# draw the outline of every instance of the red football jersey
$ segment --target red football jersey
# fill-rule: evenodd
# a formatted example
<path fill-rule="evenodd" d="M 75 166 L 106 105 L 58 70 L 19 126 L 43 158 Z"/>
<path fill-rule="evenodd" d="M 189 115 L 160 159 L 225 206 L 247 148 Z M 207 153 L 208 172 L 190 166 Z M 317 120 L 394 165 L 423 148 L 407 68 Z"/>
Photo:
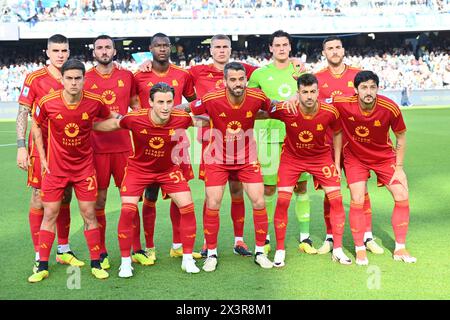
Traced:
<path fill-rule="evenodd" d="M 94 172 L 93 152 L 90 138 L 92 129 L 92 125 L 95 118 L 106 118 L 110 116 L 110 110 L 103 102 L 100 96 L 84 91 L 80 102 L 76 105 L 69 105 L 65 102 L 61 90 L 45 96 L 41 99 L 35 109 L 34 118 L 40 126 L 46 122 L 48 126 L 48 136 L 47 159 L 49 169 L 52 175 L 64 177 L 79 177 L 86 176 Z"/>
<path fill-rule="evenodd" d="M 283 151 L 297 158 L 307 160 L 324 155 L 329 156 L 330 152 L 330 146 L 326 140 L 326 133 L 329 128 L 336 133 L 342 130 L 339 118 L 339 111 L 333 106 L 322 102 L 318 102 L 319 105 L 316 113 L 312 115 L 307 115 L 303 114 L 299 107 L 297 115 L 290 113 L 279 104 L 271 109 L 270 113 L 270 117 L 283 121 L 286 126 L 286 135 L 283 146 Z"/>
<path fill-rule="evenodd" d="M 174 148 L 179 145 L 180 137 L 184 135 L 186 129 L 193 125 L 191 116 L 187 113 L 183 111 L 173 110 L 167 124 L 163 125 L 157 125 L 152 122 L 149 116 L 149 109 L 142 109 L 137 111 L 131 112 L 121 119 L 120 126 L 125 129 L 131 130 L 134 149 L 134 154 L 128 160 L 128 165 L 140 170 L 143 174 L 150 173 L 162 172 L 171 168 L 177 163 L 177 152 L 173 152 Z"/>
<path fill-rule="evenodd" d="M 130 99 L 136 95 L 133 73 L 127 70 L 120 70 L 114 67 L 111 73 L 104 75 L 98 72 L 95 67 L 86 72 L 84 89 L 88 91 L 92 92 L 101 96 L 105 104 L 113 111 L 123 115 L 127 114 L 130 104 Z M 128 130 L 119 130 L 114 132 L 105 132 L 93 131 L 91 136 L 92 140 L 92 146 L 95 153 L 115 153 L 131 151 L 131 140 Z"/>
<path fill-rule="evenodd" d="M 151 108 L 148 101 L 150 96 L 150 90 L 153 86 L 155 84 L 159 82 L 163 82 L 171 86 L 175 89 L 174 104 L 178 105 L 182 103 L 182 97 L 189 98 L 193 97 L 195 93 L 193 80 L 188 71 L 175 65 L 170 64 L 169 68 L 165 74 L 159 74 L 153 71 L 149 72 L 137 72 L 135 75 L 135 79 L 136 91 L 139 97 L 141 108 Z"/>
<path fill-rule="evenodd" d="M 190 67 L 188 70 L 192 77 L 194 82 L 197 97 L 203 97 L 207 93 L 211 91 L 216 91 L 225 87 L 223 81 L 224 75 L 223 70 L 218 69 L 212 64 L 207 65 L 198 65 Z M 249 79 L 253 71 L 257 69 L 257 67 L 242 63 L 246 70 L 247 79 Z"/>
<path fill-rule="evenodd" d="M 351 97 L 335 97 L 333 103 L 340 113 L 343 131 L 343 133 L 347 141 L 344 146 L 344 157 L 349 153 L 364 163 L 373 164 L 388 160 L 396 157 L 389 134 L 389 130 L 391 127 L 394 132 L 399 133 L 406 131 L 406 127 L 400 110 L 396 103 L 386 97 L 381 95 L 377 95 L 375 105 L 372 111 L 368 113 L 363 111 L 359 105 L 358 96 L 355 95 Z"/>
<path fill-rule="evenodd" d="M 319 71 L 314 75 L 317 77 L 319 84 L 319 99 L 328 103 L 331 103 L 333 96 L 351 96 L 355 94 L 353 81 L 356 75 L 361 69 L 354 68 L 346 65 L 344 71 L 340 74 L 333 74 L 328 67 Z"/>
<path fill-rule="evenodd" d="M 46 66 L 27 75 L 22 88 L 19 98 L 19 104 L 29 107 L 31 111 L 43 96 L 63 88 L 61 81 L 55 78 L 50 72 Z M 30 155 L 37 157 L 39 156 L 37 151 L 34 147 L 32 136 L 30 131 L 28 142 L 29 151 Z M 44 123 L 43 132 L 48 131 Z"/>
<path fill-rule="evenodd" d="M 228 164 L 245 164 L 253 162 L 257 160 L 256 151 L 256 144 L 253 134 L 253 129 L 256 116 L 259 110 L 269 111 L 271 105 L 271 101 L 261 90 L 246 88 L 244 100 L 241 104 L 236 106 L 231 104 L 224 89 L 213 92 L 207 94 L 199 100 L 191 102 L 192 114 L 199 115 L 206 113 L 210 116 L 211 129 L 209 133 L 209 145 L 204 155 L 205 163 Z"/>

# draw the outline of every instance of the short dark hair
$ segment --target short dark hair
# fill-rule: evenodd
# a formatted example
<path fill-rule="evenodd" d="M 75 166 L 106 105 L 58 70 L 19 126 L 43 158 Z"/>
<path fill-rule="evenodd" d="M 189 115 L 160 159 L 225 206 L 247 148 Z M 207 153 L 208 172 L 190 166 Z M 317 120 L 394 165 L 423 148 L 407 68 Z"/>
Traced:
<path fill-rule="evenodd" d="M 93 42 L 94 45 L 94 47 L 97 40 L 111 40 L 112 44 L 113 44 L 113 48 L 115 48 L 115 44 L 113 38 L 108 35 L 99 35 L 99 36 L 95 38 Z"/>
<path fill-rule="evenodd" d="M 366 81 L 373 80 L 376 84 L 378 88 L 379 85 L 379 78 L 374 72 L 366 70 L 364 70 L 357 73 L 354 79 L 354 87 L 357 88 L 358 88 L 359 84 Z"/>
<path fill-rule="evenodd" d="M 324 49 L 326 44 L 326 43 L 332 41 L 340 41 L 342 45 L 343 44 L 342 39 L 338 36 L 332 35 L 334 36 L 329 36 L 324 39 L 322 43 L 323 47 Z"/>
<path fill-rule="evenodd" d="M 301 84 L 303 86 L 310 86 L 314 84 L 317 84 L 318 86 L 318 81 L 315 75 L 308 73 L 304 73 L 306 74 L 302 74 L 297 80 L 297 88 L 300 88 Z"/>
<path fill-rule="evenodd" d="M 212 45 L 212 43 L 216 40 L 226 40 L 230 42 L 231 44 L 231 40 L 227 35 L 223 34 L 217 34 L 213 36 L 210 41 L 211 45 Z"/>
<path fill-rule="evenodd" d="M 49 45 L 51 43 L 63 44 L 66 43 L 68 44 L 69 42 L 68 38 L 63 35 L 59 34 L 54 34 L 56 35 L 53 35 L 49 38 L 48 39 L 47 45 Z"/>
<path fill-rule="evenodd" d="M 175 95 L 175 89 L 167 84 L 163 82 L 157 82 L 150 90 L 150 98 L 153 102 L 154 96 L 157 92 L 167 93 L 165 92 L 171 92 L 174 97 Z"/>
<path fill-rule="evenodd" d="M 236 62 L 229 62 L 231 63 L 227 63 L 224 68 L 224 77 L 227 78 L 228 74 L 228 70 L 232 70 L 239 71 L 239 70 L 244 71 L 245 74 L 246 72 L 246 70 L 242 63 Z"/>
<path fill-rule="evenodd" d="M 165 38 L 169 39 L 169 43 L 170 41 L 170 39 L 166 34 L 162 33 L 157 33 L 153 35 L 150 43 L 152 46 L 153 42 L 157 39 L 155 38 Z"/>
<path fill-rule="evenodd" d="M 65 71 L 70 70 L 81 70 L 84 77 L 86 70 L 84 65 L 80 60 L 74 59 L 69 59 L 63 64 L 61 70 L 61 74 L 64 75 Z"/>
<path fill-rule="evenodd" d="M 281 37 L 286 37 L 291 45 L 292 43 L 292 39 L 289 33 L 286 32 L 282 30 L 278 30 L 271 34 L 271 36 L 269 38 L 269 45 L 272 46 L 273 44 L 274 38 Z"/>

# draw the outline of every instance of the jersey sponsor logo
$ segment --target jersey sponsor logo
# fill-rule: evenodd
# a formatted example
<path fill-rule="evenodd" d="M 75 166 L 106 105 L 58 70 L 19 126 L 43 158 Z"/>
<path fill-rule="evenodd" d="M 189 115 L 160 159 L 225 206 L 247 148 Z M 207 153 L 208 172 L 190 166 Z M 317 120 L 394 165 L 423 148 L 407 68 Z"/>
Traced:
<path fill-rule="evenodd" d="M 317 124 L 316 130 L 319 131 L 323 131 L 324 129 L 323 130 L 323 125 L 319 123 L 320 124 Z"/>
<path fill-rule="evenodd" d="M 24 86 L 22 93 L 22 96 L 27 97 L 28 97 L 29 92 L 30 88 L 28 86 Z"/>
<path fill-rule="evenodd" d="M 107 90 L 102 93 L 102 98 L 105 103 L 105 104 L 109 105 L 113 104 L 116 100 L 116 95 L 114 91 L 110 90 Z"/>
<path fill-rule="evenodd" d="M 294 121 L 291 125 L 291 127 L 298 127 L 297 123 L 295 122 Z"/>
<path fill-rule="evenodd" d="M 284 97 L 282 98 L 287 98 L 291 96 L 292 94 L 292 88 L 287 84 L 283 84 L 278 87 L 278 92 L 279 96 Z"/>
<path fill-rule="evenodd" d="M 381 127 L 381 123 L 380 120 L 375 120 L 374 122 L 374 126 L 377 127 Z"/>
<path fill-rule="evenodd" d="M 94 83 L 91 87 L 90 89 L 98 89 L 98 86 Z"/>
<path fill-rule="evenodd" d="M 219 113 L 219 117 L 226 117 L 226 115 L 223 111 L 220 115 Z"/>
<path fill-rule="evenodd" d="M 87 112 L 83 112 L 82 116 L 82 120 L 89 120 L 89 116 Z"/>
<path fill-rule="evenodd" d="M 149 146 L 152 148 L 157 150 L 162 148 L 164 146 L 164 142 L 163 138 L 159 137 L 154 137 L 149 140 Z"/>
<path fill-rule="evenodd" d="M 56 119 L 61 120 L 63 119 L 62 115 L 60 114 L 59 113 L 56 117 Z"/>
<path fill-rule="evenodd" d="M 246 116 L 246 118 L 251 118 L 253 115 L 252 111 L 247 111 Z"/>
<path fill-rule="evenodd" d="M 358 136 L 362 137 L 366 137 L 368 136 L 370 132 L 368 128 L 364 126 L 359 126 L 355 128 L 355 132 Z"/>
<path fill-rule="evenodd" d="M 355 121 L 354 117 L 352 116 L 348 118 L 348 120 Z"/>
<path fill-rule="evenodd" d="M 175 86 L 173 87 L 178 86 L 179 86 L 178 82 L 175 78 L 173 81 L 172 79 L 172 86 Z"/>
<path fill-rule="evenodd" d="M 144 129 L 139 132 L 142 134 L 148 134 L 146 129 Z"/>
<path fill-rule="evenodd" d="M 307 143 L 313 140 L 313 134 L 309 131 L 307 130 L 303 130 L 305 131 L 300 132 L 298 136 L 299 140 L 304 143 Z"/>
<path fill-rule="evenodd" d="M 123 81 L 119 79 L 118 82 L 118 87 L 124 87 L 124 82 Z"/>
<path fill-rule="evenodd" d="M 242 126 L 242 124 L 238 121 L 232 121 L 227 124 L 227 131 L 231 134 L 236 134 L 241 130 Z"/>
<path fill-rule="evenodd" d="M 347 85 L 348 87 L 352 87 L 353 89 L 354 85 L 353 81 L 348 81 Z"/>
<path fill-rule="evenodd" d="M 343 94 L 343 92 L 339 90 L 336 90 L 331 93 L 331 97 L 333 97 L 337 95 L 338 96 L 344 95 Z"/>
<path fill-rule="evenodd" d="M 79 126 L 75 123 L 69 123 L 65 126 L 64 131 L 65 133 L 68 137 L 72 138 L 76 137 L 79 133 Z"/>

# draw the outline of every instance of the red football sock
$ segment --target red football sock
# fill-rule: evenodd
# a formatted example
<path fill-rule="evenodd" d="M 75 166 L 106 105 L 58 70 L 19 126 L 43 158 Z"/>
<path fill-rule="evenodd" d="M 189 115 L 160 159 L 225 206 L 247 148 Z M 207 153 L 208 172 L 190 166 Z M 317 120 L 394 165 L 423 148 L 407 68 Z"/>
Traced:
<path fill-rule="evenodd" d="M 123 203 L 122 206 L 121 213 L 118 226 L 118 235 L 119 245 L 122 257 L 129 257 L 133 240 L 133 221 L 136 214 L 138 210 L 136 205 L 132 203 Z"/>
<path fill-rule="evenodd" d="M 231 215 L 233 223 L 234 232 L 234 236 L 237 237 L 243 237 L 244 232 L 245 212 L 245 207 L 244 198 L 238 197 L 240 198 L 232 198 L 231 201 Z"/>
<path fill-rule="evenodd" d="M 351 201 L 350 206 L 349 218 L 350 222 L 350 226 L 355 246 L 364 246 L 365 219 L 363 207 L 363 204 L 358 204 Z"/>
<path fill-rule="evenodd" d="M 371 203 L 370 198 L 368 193 L 366 193 L 365 196 L 364 200 L 364 204 L 363 208 L 365 219 L 365 231 L 367 232 L 371 232 L 372 230 L 372 214 Z"/>
<path fill-rule="evenodd" d="M 142 218 L 143 222 L 144 230 L 146 245 L 147 248 L 153 248 L 154 246 L 154 234 L 156 219 L 156 211 L 155 202 L 151 201 L 148 200 L 144 198 L 144 200 L 142 208 Z"/>
<path fill-rule="evenodd" d="M 89 251 L 90 253 L 90 259 L 93 260 L 99 260 L 100 258 L 101 238 L 100 234 L 100 230 L 98 227 L 90 230 L 85 230 L 84 233 Z"/>
<path fill-rule="evenodd" d="M 55 233 L 45 230 L 40 229 L 39 234 L 39 251 L 40 261 L 46 261 L 48 262 L 51 250 L 55 237 Z"/>
<path fill-rule="evenodd" d="M 344 231 L 345 219 L 345 213 L 342 201 L 342 196 L 340 190 L 336 190 L 326 194 L 330 204 L 330 220 L 332 227 L 333 240 L 334 242 L 333 247 L 338 248 L 342 247 L 342 240 Z"/>
<path fill-rule="evenodd" d="M 292 193 L 284 191 L 278 191 L 278 198 L 274 218 L 274 223 L 276 239 L 277 242 L 276 247 L 277 250 L 285 250 L 285 241 L 286 231 L 288 220 L 288 210 L 290 203 Z"/>
<path fill-rule="evenodd" d="M 175 201 L 171 201 L 170 208 L 170 217 L 172 224 L 172 233 L 173 243 L 182 243 L 180 232 L 180 221 L 181 217 L 180 210 L 174 202 Z"/>
<path fill-rule="evenodd" d="M 58 244 L 59 245 L 65 245 L 69 243 L 70 221 L 71 223 L 70 210 L 70 204 L 63 204 L 65 203 L 61 204 L 60 209 L 56 223 L 57 230 Z"/>
<path fill-rule="evenodd" d="M 204 216 L 203 215 L 204 235 L 206 240 L 207 248 L 210 249 L 217 249 L 217 243 L 218 233 L 220 226 L 219 210 L 217 210 L 206 208 Z"/>
<path fill-rule="evenodd" d="M 196 237 L 196 220 L 194 208 L 194 204 L 192 203 L 190 204 L 179 208 L 180 216 L 179 230 L 182 246 L 183 244 L 183 254 L 190 254 L 192 253 Z"/>
<path fill-rule="evenodd" d="M 29 218 L 30 230 L 35 252 L 39 252 L 39 233 L 41 226 L 43 218 L 44 211 L 45 210 L 41 209 L 30 208 L 29 211 Z"/>
<path fill-rule="evenodd" d="M 133 225 L 132 223 L 133 231 L 133 244 L 132 242 L 133 251 L 136 252 L 142 250 L 142 248 L 140 236 L 141 227 L 139 211 L 138 207 L 136 207 L 136 210 L 135 215 L 133 219 Z"/>
<path fill-rule="evenodd" d="M 255 232 L 255 242 L 256 246 L 264 246 L 267 234 L 268 228 L 268 218 L 266 208 L 260 209 L 254 209 L 253 207 L 253 216 Z"/>
<path fill-rule="evenodd" d="M 330 203 L 326 194 L 325 194 L 323 203 L 324 219 L 326 226 L 326 233 L 328 234 L 332 234 L 332 227 L 330 219 Z"/>
<path fill-rule="evenodd" d="M 395 204 L 391 220 L 394 232 L 395 237 L 395 241 L 400 244 L 405 244 L 406 240 L 407 230 L 408 232 L 409 218 L 410 211 L 409 204 L 409 200 L 402 201 L 395 201 Z"/>
<path fill-rule="evenodd" d="M 98 224 L 98 227 L 100 231 L 100 253 L 107 253 L 105 241 L 106 227 L 106 222 L 105 209 L 96 209 L 95 211 Z"/>

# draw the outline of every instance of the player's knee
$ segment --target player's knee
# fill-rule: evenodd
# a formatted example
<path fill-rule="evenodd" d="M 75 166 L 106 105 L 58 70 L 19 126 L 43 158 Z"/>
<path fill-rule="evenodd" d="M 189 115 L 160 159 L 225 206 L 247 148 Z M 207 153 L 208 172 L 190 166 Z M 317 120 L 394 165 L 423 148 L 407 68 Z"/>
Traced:
<path fill-rule="evenodd" d="M 405 201 L 409 199 L 409 195 L 408 191 L 404 188 L 402 188 L 394 193 L 393 196 L 395 201 Z"/>
<path fill-rule="evenodd" d="M 36 189 L 33 188 L 32 194 L 30 202 L 30 207 L 32 208 L 39 209 L 43 209 L 42 199 L 41 198 L 40 194 L 40 190 Z"/>
<path fill-rule="evenodd" d="M 207 204 L 207 208 L 216 210 L 219 209 L 221 204 L 219 199 L 215 198 L 207 198 L 206 202 Z"/>
<path fill-rule="evenodd" d="M 254 209 L 263 209 L 265 206 L 265 202 L 263 197 L 259 197 L 257 198 L 252 200 L 252 205 Z"/>
<path fill-rule="evenodd" d="M 364 194 L 352 194 L 351 197 L 353 203 L 358 204 L 364 204 Z"/>
<path fill-rule="evenodd" d="M 264 195 L 269 196 L 271 196 L 275 194 L 276 190 L 276 186 L 272 186 L 266 185 L 264 187 Z"/>

